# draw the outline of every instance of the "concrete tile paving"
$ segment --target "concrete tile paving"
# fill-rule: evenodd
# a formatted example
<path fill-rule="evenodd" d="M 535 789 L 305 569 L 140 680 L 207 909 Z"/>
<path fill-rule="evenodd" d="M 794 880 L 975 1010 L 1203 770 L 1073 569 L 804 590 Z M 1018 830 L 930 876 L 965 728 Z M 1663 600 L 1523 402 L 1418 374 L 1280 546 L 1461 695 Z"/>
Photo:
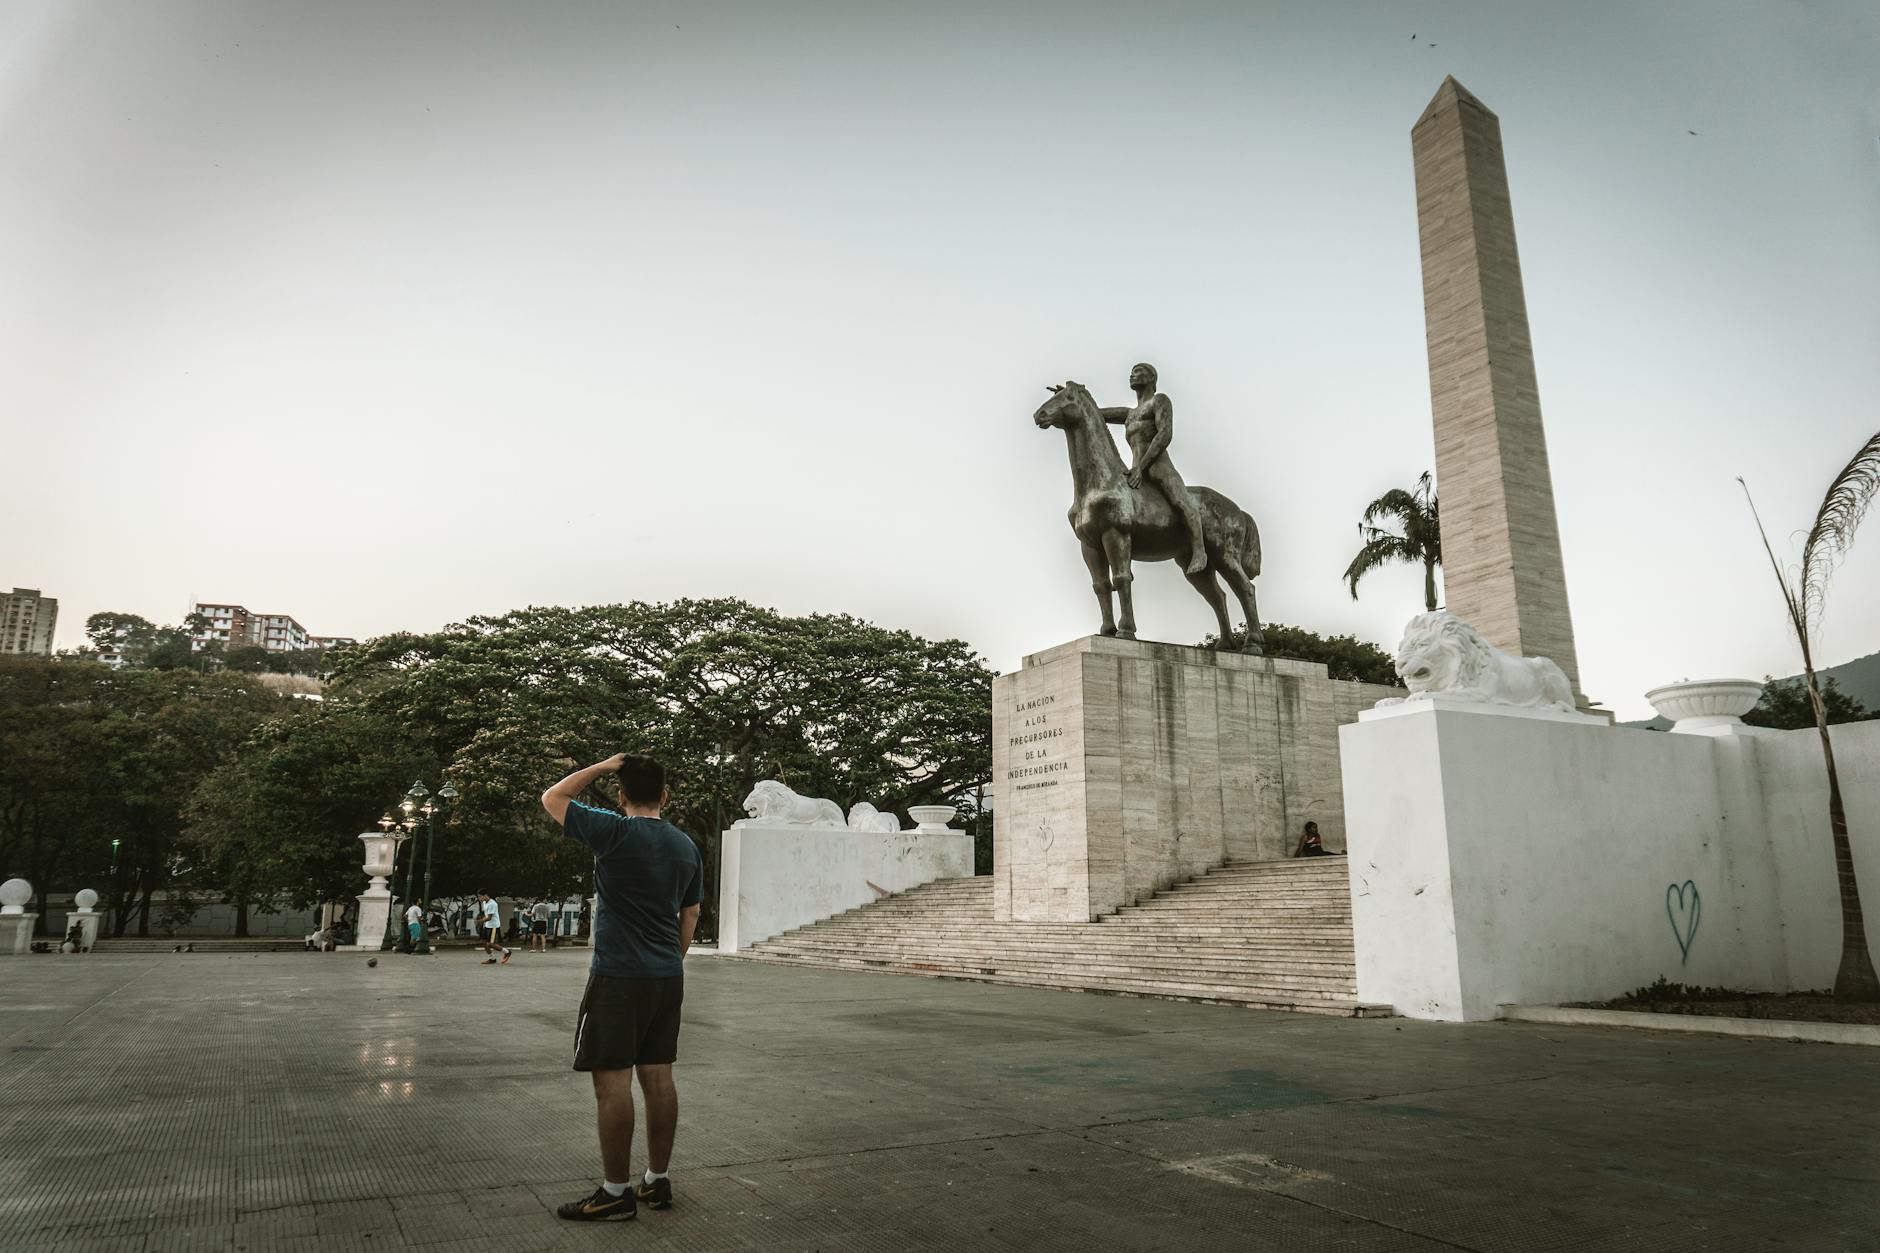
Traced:
<path fill-rule="evenodd" d="M 599 1228 L 559 1223 L 552 1206 L 592 1188 L 598 1169 L 587 1080 L 566 1069 L 585 953 L 519 954 L 507 968 L 481 968 L 471 958 L 293 954 L 166 954 L 12 959 L 0 972 L 0 1249 L 77 1251 L 499 1249 L 872 1250 L 1860 1250 L 1880 1250 L 1880 1050 L 1514 1023 L 1461 1026 L 1322 1018 L 1093 995 L 695 958 L 689 972 L 674 1210 Z"/>

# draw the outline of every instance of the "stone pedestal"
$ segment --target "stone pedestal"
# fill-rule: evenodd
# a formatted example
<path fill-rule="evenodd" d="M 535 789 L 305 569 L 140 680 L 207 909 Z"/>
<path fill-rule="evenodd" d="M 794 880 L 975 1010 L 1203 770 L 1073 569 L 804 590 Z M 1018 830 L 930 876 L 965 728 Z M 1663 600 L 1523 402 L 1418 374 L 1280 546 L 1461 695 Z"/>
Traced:
<path fill-rule="evenodd" d="M 720 843 L 718 951 L 733 953 L 798 927 L 874 902 L 883 893 L 900 893 L 936 879 L 967 877 L 973 874 L 973 837 L 934 822 L 929 829 L 889 833 L 833 828 L 741 826 L 723 832 Z M 933 807 L 950 814 L 952 807 Z"/>
<path fill-rule="evenodd" d="M 38 913 L 0 914 L 0 956 L 24 955 L 29 952 Z"/>
<path fill-rule="evenodd" d="M 383 885 L 385 881 L 379 880 L 378 885 L 357 896 L 357 920 L 356 943 L 345 948 L 370 951 L 382 951 L 385 947 L 385 935 L 392 911 L 392 894 Z"/>
<path fill-rule="evenodd" d="M 1323 664 L 1257 657 L 1168 644 L 1089 636 L 1025 658 L 1022 670 L 994 681 L 994 915 L 1001 920 L 1088 922 L 1225 861 L 1289 857 L 1307 820 L 1316 821 L 1329 849 L 1343 847 L 1343 804 L 1336 729 L 1397 688 L 1331 680 Z"/>
<path fill-rule="evenodd" d="M 0 884 L 0 956 L 25 954 L 29 952 L 37 913 L 26 912 L 25 906 L 31 902 L 33 895 L 31 883 L 15 877 Z"/>

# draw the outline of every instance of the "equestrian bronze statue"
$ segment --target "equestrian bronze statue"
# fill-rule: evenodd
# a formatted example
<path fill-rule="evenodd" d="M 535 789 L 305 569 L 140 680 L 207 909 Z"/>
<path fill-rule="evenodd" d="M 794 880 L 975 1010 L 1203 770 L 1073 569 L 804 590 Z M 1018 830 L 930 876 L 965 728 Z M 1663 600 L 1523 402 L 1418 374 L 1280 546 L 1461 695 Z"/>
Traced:
<path fill-rule="evenodd" d="M 1247 624 L 1244 652 L 1260 655 L 1262 640 L 1253 584 L 1261 569 L 1260 543 L 1255 520 L 1221 492 L 1185 485 L 1167 455 L 1172 432 L 1172 409 L 1155 389 L 1154 368 L 1139 364 L 1130 376 L 1138 397 L 1137 406 L 1107 410 L 1098 406 L 1084 385 L 1067 380 L 1033 416 L 1039 428 L 1062 428 L 1066 436 L 1075 493 L 1068 520 L 1081 545 L 1102 613 L 1101 635 L 1137 638 L 1131 593 L 1132 561 L 1179 561 L 1187 578 L 1215 612 L 1222 641 L 1232 635 L 1221 579 L 1237 597 Z M 1136 461 L 1126 468 L 1107 429 L 1110 422 L 1122 422 Z"/>

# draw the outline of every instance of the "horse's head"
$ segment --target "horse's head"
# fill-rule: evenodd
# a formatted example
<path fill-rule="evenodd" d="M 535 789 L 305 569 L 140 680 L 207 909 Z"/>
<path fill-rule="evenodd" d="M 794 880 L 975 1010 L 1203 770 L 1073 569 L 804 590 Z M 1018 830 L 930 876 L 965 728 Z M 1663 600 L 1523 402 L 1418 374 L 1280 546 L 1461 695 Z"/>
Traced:
<path fill-rule="evenodd" d="M 1033 415 L 1035 424 L 1042 429 L 1057 426 L 1064 426 L 1082 406 L 1093 403 L 1086 388 L 1075 380 L 1068 380 L 1063 385 L 1047 387 L 1052 395 Z"/>

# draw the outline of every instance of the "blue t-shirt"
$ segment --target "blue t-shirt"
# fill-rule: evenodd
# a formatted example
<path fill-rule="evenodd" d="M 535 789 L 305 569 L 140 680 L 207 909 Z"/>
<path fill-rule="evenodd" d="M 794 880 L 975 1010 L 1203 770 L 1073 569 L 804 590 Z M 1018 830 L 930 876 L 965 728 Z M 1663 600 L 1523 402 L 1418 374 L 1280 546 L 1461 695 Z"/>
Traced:
<path fill-rule="evenodd" d="M 607 976 L 657 978 L 683 975 L 683 966 L 678 914 L 681 909 L 701 903 L 703 885 L 702 857 L 690 837 L 665 820 L 626 816 L 571 801 L 564 817 L 564 832 L 588 846 L 595 855 L 598 903 L 595 921 L 591 972 Z"/>

